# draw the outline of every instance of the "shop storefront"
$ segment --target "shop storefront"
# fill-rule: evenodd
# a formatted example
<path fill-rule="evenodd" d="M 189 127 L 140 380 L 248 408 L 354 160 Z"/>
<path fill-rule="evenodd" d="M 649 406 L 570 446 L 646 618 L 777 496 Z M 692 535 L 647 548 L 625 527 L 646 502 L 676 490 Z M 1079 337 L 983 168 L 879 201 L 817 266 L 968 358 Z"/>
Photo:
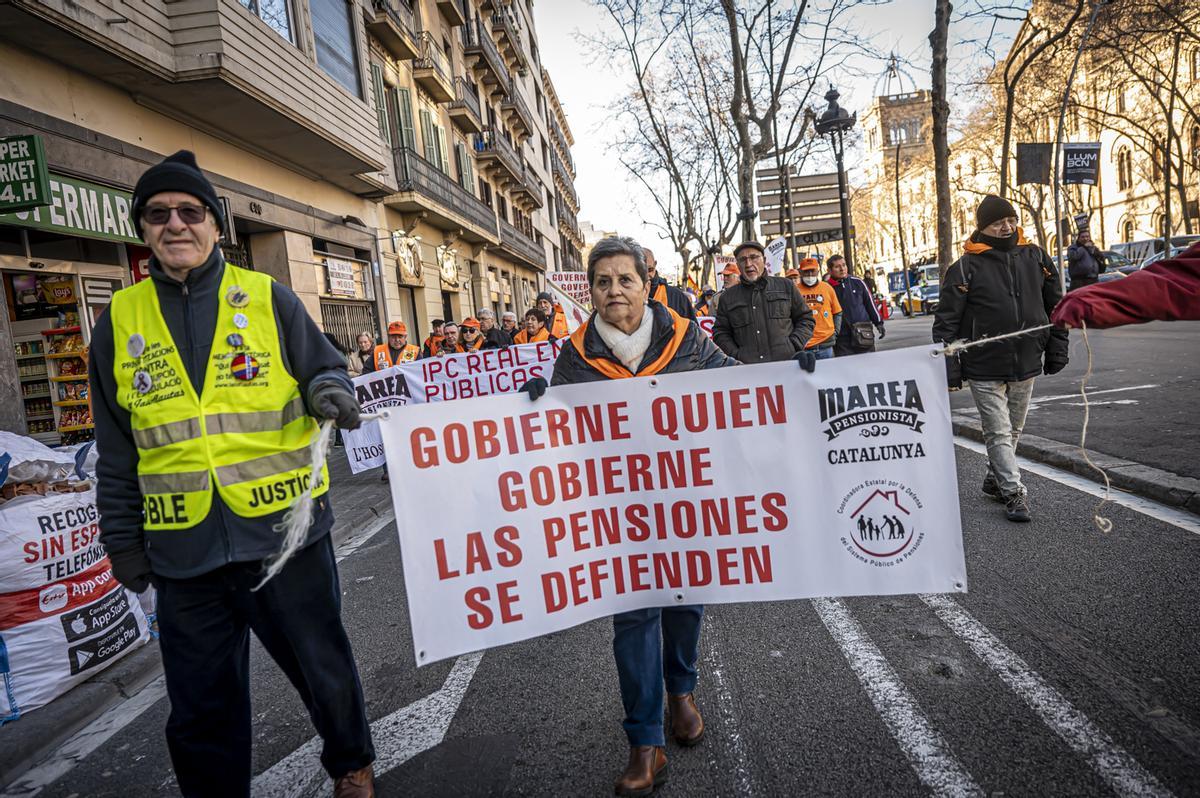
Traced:
<path fill-rule="evenodd" d="M 314 257 L 320 296 L 321 319 L 324 331 L 332 335 L 346 351 L 354 351 L 357 336 L 364 331 L 376 339 L 380 328 L 376 302 L 375 282 L 371 262 L 343 253 L 349 249 L 314 241 Z M 321 251 L 322 247 L 339 252 Z"/>
<path fill-rule="evenodd" d="M 141 247 L 130 218 L 130 192 L 50 172 L 48 205 L 0 215 L 0 272 L 11 351 L 0 352 L 0 374 L 18 387 L 18 407 L 7 407 L 3 413 L 4 427 L 51 445 L 74 443 L 94 437 L 87 371 L 87 349 L 96 318 L 109 303 L 114 292 L 132 281 L 131 265 L 145 260 L 148 251 Z"/>

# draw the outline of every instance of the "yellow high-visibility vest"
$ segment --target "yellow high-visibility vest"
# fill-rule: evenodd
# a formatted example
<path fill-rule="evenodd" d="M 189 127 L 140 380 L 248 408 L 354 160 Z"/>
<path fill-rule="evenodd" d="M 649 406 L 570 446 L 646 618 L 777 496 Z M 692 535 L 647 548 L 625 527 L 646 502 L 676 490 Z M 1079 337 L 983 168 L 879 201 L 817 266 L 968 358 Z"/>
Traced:
<path fill-rule="evenodd" d="M 318 433 L 318 423 L 307 414 L 298 384 L 284 366 L 281 342 L 273 312 L 272 277 L 226 264 L 219 289 L 217 320 L 202 390 L 198 396 L 162 314 L 153 280 L 144 280 L 115 294 L 109 309 L 114 337 L 114 368 L 118 404 L 131 414 L 133 438 L 139 454 L 137 474 L 143 499 L 145 530 L 188 529 L 203 520 L 210 510 L 214 485 L 224 502 L 241 517 L 257 517 L 283 510 L 307 487 L 311 471 L 310 444 Z M 324 468 L 314 498 L 328 491 L 328 471 Z"/>

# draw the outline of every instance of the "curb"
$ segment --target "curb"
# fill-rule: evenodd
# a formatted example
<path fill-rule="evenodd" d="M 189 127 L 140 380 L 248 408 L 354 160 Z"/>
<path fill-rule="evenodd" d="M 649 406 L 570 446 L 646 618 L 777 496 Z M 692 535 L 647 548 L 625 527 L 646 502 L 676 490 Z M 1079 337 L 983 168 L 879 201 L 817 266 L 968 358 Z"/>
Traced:
<path fill-rule="evenodd" d="M 1165 505 L 1200 514 L 1200 480 L 1098 452 L 1088 449 L 1088 455 L 1093 462 L 1105 470 L 1113 487 L 1142 496 Z M 1079 475 L 1103 485 L 1103 478 L 1086 461 L 1077 446 L 1029 434 L 1022 434 L 1017 447 L 1018 455 Z M 952 413 L 952 424 L 954 433 L 978 442 L 984 442 L 981 426 L 974 419 L 958 413 Z"/>

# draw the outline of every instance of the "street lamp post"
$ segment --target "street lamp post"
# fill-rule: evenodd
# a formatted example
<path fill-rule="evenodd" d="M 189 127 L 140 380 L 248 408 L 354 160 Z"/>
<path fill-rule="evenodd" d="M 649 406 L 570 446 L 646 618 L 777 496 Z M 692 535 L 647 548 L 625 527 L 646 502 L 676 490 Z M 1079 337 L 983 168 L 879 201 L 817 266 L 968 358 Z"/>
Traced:
<path fill-rule="evenodd" d="M 854 265 L 850 239 L 850 213 L 848 191 L 843 163 L 844 147 L 844 134 L 852 128 L 856 121 L 856 113 L 851 114 L 838 105 L 839 92 L 831 86 L 825 97 L 829 105 L 816 121 L 815 127 L 818 134 L 829 138 L 834 151 L 837 167 L 843 248 L 843 254 L 850 274 L 854 274 Z"/>

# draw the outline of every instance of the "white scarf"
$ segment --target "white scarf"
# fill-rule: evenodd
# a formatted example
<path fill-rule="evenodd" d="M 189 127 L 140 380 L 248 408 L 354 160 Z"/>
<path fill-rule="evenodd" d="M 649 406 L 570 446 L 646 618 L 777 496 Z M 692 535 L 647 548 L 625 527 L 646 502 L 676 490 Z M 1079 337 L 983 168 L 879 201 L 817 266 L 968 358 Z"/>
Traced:
<path fill-rule="evenodd" d="M 636 330 L 631 334 L 626 334 L 616 327 L 606 322 L 597 314 L 595 318 L 595 326 L 602 340 L 617 358 L 631 373 L 635 374 L 651 342 L 653 313 L 644 305 L 642 319 Z"/>

